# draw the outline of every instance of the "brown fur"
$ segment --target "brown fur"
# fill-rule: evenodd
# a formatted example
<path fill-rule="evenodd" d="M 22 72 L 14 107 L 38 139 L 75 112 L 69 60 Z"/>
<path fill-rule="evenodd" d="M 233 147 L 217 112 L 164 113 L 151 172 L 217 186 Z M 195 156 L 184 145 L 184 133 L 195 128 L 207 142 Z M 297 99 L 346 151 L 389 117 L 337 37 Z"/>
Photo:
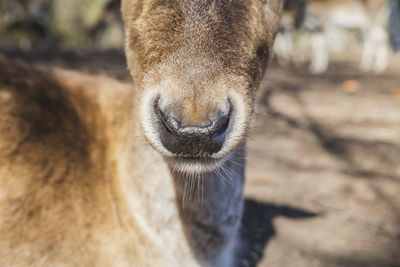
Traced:
<path fill-rule="evenodd" d="M 122 7 L 127 33 L 127 56 L 131 72 L 139 87 L 134 91 L 130 86 L 102 77 L 97 77 L 61 70 L 39 70 L 0 58 L 0 266 L 36 266 L 45 265 L 94 266 L 193 266 L 206 264 L 210 253 L 218 254 L 208 242 L 199 240 L 186 240 L 195 229 L 189 224 L 183 226 L 179 218 L 185 218 L 185 211 L 181 209 L 180 188 L 176 189 L 170 167 L 159 153 L 149 147 L 140 126 L 141 116 L 138 110 L 142 101 L 143 89 L 164 79 L 167 74 L 171 75 L 172 81 L 182 85 L 189 82 L 200 86 L 195 90 L 188 87 L 181 91 L 170 90 L 170 97 L 179 101 L 187 123 L 203 122 L 211 102 L 206 99 L 215 99 L 215 106 L 229 89 L 218 91 L 219 84 L 232 86 L 242 95 L 247 109 L 252 109 L 252 98 L 265 68 L 275 32 L 281 3 L 273 0 L 266 4 L 267 11 L 263 12 L 262 1 L 137 1 L 125 0 Z M 195 255 L 202 246 L 206 248 L 201 260 Z M 190 204 L 190 213 L 199 211 L 195 205 Z"/>
<path fill-rule="evenodd" d="M 175 0 L 167 1 L 155 0 L 147 1 L 126 0 L 122 2 L 122 11 L 125 23 L 127 38 L 126 47 L 131 73 L 137 82 L 142 81 L 144 75 L 157 65 L 168 59 L 172 53 L 179 59 L 186 57 L 198 58 L 199 56 L 216 63 L 220 69 L 240 75 L 248 76 L 253 82 L 258 82 L 266 65 L 276 29 L 278 21 L 276 14 L 281 7 L 281 1 L 270 0 L 271 17 L 266 17 L 260 0 L 238 1 L 224 0 L 220 1 L 210 0 L 201 1 L 197 0 Z"/>
<path fill-rule="evenodd" d="M 96 112 L 101 112 L 95 98 L 89 99 L 82 95 L 79 88 L 87 90 L 90 84 L 98 87 L 102 84 L 89 79 L 85 85 L 82 75 L 70 74 L 72 79 L 79 79 L 71 83 L 75 90 L 70 92 L 68 86 L 59 82 L 57 78 L 66 78 L 64 73 L 50 75 L 1 59 L 0 64 L 1 73 L 0 84 L 0 112 L 1 116 L 0 127 L 0 175 L 1 199 L 0 262 L 15 266 L 58 258 L 57 263 L 86 264 L 95 262 L 101 258 L 92 246 L 96 239 L 91 233 L 118 223 L 109 201 L 110 195 L 106 172 L 113 172 L 107 168 L 106 157 L 107 137 L 95 128 L 108 128 L 103 122 L 97 120 Z"/>

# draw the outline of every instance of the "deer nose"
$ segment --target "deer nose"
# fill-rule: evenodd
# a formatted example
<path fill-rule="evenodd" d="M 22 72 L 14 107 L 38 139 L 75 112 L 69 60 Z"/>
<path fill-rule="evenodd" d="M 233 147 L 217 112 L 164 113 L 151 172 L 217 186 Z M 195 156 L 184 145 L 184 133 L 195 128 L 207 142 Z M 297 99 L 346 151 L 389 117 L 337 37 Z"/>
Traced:
<path fill-rule="evenodd" d="M 220 151 L 225 141 L 229 123 L 230 113 L 230 107 L 225 112 L 221 111 L 214 112 L 213 119 L 201 125 L 187 125 L 183 126 L 180 119 L 175 114 L 157 106 L 156 108 L 159 117 L 158 124 L 158 128 L 161 142 L 166 149 L 178 156 L 187 157 L 207 157 Z"/>

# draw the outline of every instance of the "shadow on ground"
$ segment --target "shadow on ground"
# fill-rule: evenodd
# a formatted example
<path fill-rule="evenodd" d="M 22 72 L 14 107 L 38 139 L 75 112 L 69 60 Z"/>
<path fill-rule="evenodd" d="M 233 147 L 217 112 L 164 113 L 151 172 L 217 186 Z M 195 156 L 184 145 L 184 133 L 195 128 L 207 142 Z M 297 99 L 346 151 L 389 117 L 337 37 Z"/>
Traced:
<path fill-rule="evenodd" d="M 245 202 L 244 212 L 242 221 L 241 236 L 241 245 L 238 254 L 240 267 L 255 267 L 261 259 L 270 239 L 274 237 L 276 233 L 273 224 L 273 219 L 279 216 L 294 219 L 303 219 L 315 217 L 317 214 L 312 212 L 287 206 L 282 206 L 266 203 L 258 202 L 252 199 L 246 199 Z"/>

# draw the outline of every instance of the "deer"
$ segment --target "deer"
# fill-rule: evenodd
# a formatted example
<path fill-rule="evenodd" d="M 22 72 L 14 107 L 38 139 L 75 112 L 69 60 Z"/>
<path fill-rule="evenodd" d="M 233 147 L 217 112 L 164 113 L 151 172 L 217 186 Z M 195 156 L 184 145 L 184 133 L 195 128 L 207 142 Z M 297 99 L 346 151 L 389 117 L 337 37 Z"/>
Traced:
<path fill-rule="evenodd" d="M 121 83 L 110 78 L 55 68 L 39 68 L 0 57 L 0 266 L 239 266 L 239 260 L 236 255 L 241 246 L 239 232 L 243 208 L 243 193 L 247 135 L 255 104 L 255 94 L 268 64 L 284 1 L 272 0 L 151 0 L 122 0 L 121 9 L 126 36 L 125 49 L 127 64 L 134 82 L 130 84 Z"/>

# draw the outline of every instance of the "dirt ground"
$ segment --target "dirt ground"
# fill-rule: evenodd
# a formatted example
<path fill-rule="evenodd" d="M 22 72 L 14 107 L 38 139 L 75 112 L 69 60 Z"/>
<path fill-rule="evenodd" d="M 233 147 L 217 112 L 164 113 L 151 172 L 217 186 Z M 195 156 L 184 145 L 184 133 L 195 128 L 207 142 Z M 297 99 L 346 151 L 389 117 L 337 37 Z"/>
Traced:
<path fill-rule="evenodd" d="M 322 266 L 376 267 L 400 266 L 400 72 L 392 69 L 385 74 L 377 76 L 360 74 L 353 64 L 335 63 L 326 74 L 314 76 L 298 69 L 283 68 L 272 63 L 258 93 L 256 113 L 248 144 L 248 156 L 245 211 L 242 230 L 243 242 L 248 245 L 248 250 L 243 251 L 241 266 L 315 267 Z M 130 81 L 122 52 L 94 53 L 79 53 L 40 51 L 32 53 L 22 53 L 18 51 L 3 51 L 11 58 L 22 58 L 28 62 L 54 65 L 83 70 L 92 73 L 102 73 L 126 81 Z"/>
<path fill-rule="evenodd" d="M 269 223 L 268 236 L 259 266 L 400 266 L 400 99 L 396 88 L 400 88 L 400 75 L 388 74 L 374 77 L 358 74 L 358 70 L 347 65 L 337 64 L 332 70 L 322 76 L 314 76 L 296 71 L 271 67 L 259 94 L 256 118 L 249 143 L 246 196 L 254 202 L 248 202 L 248 206 L 259 209 L 259 217 L 265 216 L 253 229 Z"/>

